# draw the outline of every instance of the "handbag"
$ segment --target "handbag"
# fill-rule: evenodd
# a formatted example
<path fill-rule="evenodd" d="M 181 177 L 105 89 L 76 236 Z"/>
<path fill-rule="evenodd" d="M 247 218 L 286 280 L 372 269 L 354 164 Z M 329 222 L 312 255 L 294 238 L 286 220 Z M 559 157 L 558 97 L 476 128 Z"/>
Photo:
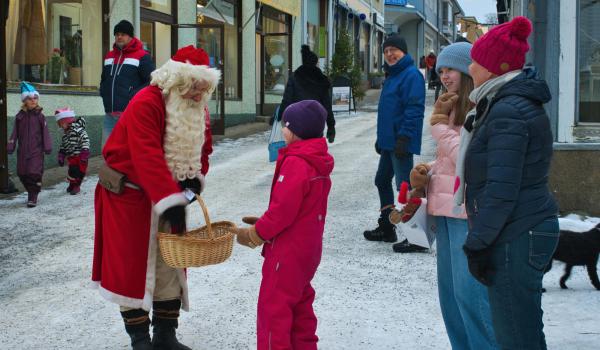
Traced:
<path fill-rule="evenodd" d="M 99 179 L 99 184 L 107 190 L 116 194 L 121 194 L 125 186 L 126 176 L 123 174 L 111 168 L 104 162 L 100 167 L 98 175 Z"/>
<path fill-rule="evenodd" d="M 274 119 L 272 128 L 270 134 L 268 144 L 269 162 L 273 162 L 277 160 L 279 149 L 280 149 L 286 146 L 285 142 L 283 138 L 282 129 L 282 125 L 281 121 L 278 121 L 279 105 L 274 112 Z"/>

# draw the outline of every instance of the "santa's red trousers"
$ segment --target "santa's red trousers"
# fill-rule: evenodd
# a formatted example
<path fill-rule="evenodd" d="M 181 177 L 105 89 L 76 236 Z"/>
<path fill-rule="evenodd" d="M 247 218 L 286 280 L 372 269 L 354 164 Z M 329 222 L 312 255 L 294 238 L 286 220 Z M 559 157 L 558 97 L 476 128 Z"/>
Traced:
<path fill-rule="evenodd" d="M 257 350 L 291 349 L 298 350 L 316 350 L 318 339 L 316 335 L 317 321 L 312 305 L 315 297 L 315 292 L 310 283 L 316 271 L 316 267 L 307 269 L 307 265 L 295 259 L 282 259 L 271 256 L 267 256 L 264 261 L 262 271 L 262 278 L 258 302 L 257 333 Z"/>
<path fill-rule="evenodd" d="M 80 155 L 76 155 L 67 157 L 68 167 L 68 180 L 71 185 L 81 185 L 82 182 L 87 170 L 88 162 L 81 162 Z"/>

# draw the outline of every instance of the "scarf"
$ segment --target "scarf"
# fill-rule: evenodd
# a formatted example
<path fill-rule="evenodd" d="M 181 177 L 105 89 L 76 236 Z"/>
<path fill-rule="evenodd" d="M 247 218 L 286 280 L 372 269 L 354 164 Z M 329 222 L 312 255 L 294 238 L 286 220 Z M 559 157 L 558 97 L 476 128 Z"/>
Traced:
<path fill-rule="evenodd" d="M 476 107 L 469 111 L 466 116 L 464 125 L 460 132 L 460 139 L 458 155 L 456 163 L 454 193 L 455 212 L 460 212 L 460 206 L 464 203 L 465 197 L 464 163 L 468 147 L 472 139 L 474 131 L 484 120 L 488 112 L 492 101 L 497 92 L 507 83 L 518 75 L 521 74 L 522 70 L 515 70 L 489 80 L 484 83 L 475 89 L 470 93 L 469 98 L 475 105 Z M 477 119 L 479 103 L 484 100 L 488 100 L 480 106 L 484 109 Z"/>

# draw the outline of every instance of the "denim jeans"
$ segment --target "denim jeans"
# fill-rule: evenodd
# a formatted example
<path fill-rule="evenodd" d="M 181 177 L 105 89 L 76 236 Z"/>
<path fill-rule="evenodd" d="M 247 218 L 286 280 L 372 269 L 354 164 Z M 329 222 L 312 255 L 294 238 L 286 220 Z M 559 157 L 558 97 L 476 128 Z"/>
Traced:
<path fill-rule="evenodd" d="M 102 147 L 104 146 L 110 134 L 114 128 L 114 127 L 119 119 L 119 117 L 118 116 L 114 116 L 110 114 L 105 114 L 103 123 L 102 138 Z"/>
<path fill-rule="evenodd" d="M 550 261 L 558 243 L 559 229 L 558 220 L 555 216 L 543 221 L 530 230 L 522 234 L 512 241 L 495 245 L 492 249 L 492 268 L 496 271 L 491 280 L 492 284 L 488 289 L 494 327 L 497 340 L 502 349 L 521 350 L 547 350 L 543 328 L 541 301 L 542 293 L 542 281 L 545 269 Z"/>
<path fill-rule="evenodd" d="M 444 321 L 452 349 L 470 349 L 475 350 L 498 349 L 494 334 L 487 289 L 481 284 L 469 273 L 467 260 L 462 248 L 466 239 L 468 228 L 467 220 L 440 216 L 436 216 L 437 270 L 439 300 Z"/>
<path fill-rule="evenodd" d="M 394 151 L 381 150 L 379 163 L 375 178 L 375 184 L 378 190 L 379 194 L 381 208 L 395 204 L 394 193 L 392 185 L 392 179 L 395 178 L 396 186 L 398 190 L 403 181 L 409 182 L 409 176 L 413 166 L 413 154 L 400 158 L 395 157 Z"/>

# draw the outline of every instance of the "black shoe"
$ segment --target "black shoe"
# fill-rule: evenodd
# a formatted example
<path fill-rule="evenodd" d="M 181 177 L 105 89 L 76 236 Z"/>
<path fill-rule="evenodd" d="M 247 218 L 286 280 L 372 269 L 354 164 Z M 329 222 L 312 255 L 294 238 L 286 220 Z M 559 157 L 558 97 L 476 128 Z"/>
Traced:
<path fill-rule="evenodd" d="M 153 329 L 152 345 L 154 350 L 192 350 L 187 345 L 182 344 L 177 340 L 175 330 L 178 326 L 178 322 L 179 310 L 181 306 L 181 301 L 177 299 L 173 300 L 163 301 L 155 301 L 153 304 L 153 317 L 152 321 Z"/>
<path fill-rule="evenodd" d="M 430 249 L 416 245 L 409 243 L 407 239 L 406 239 L 401 242 L 394 244 L 392 248 L 394 252 L 401 253 L 423 252 L 426 252 Z"/>
<path fill-rule="evenodd" d="M 379 241 L 388 242 L 392 243 L 397 241 L 397 237 L 394 225 L 390 223 L 389 218 L 389 214 L 391 211 L 391 209 L 386 209 L 381 212 L 381 216 L 378 220 L 378 227 L 372 230 L 367 230 L 363 233 L 366 240 L 373 241 Z"/>

